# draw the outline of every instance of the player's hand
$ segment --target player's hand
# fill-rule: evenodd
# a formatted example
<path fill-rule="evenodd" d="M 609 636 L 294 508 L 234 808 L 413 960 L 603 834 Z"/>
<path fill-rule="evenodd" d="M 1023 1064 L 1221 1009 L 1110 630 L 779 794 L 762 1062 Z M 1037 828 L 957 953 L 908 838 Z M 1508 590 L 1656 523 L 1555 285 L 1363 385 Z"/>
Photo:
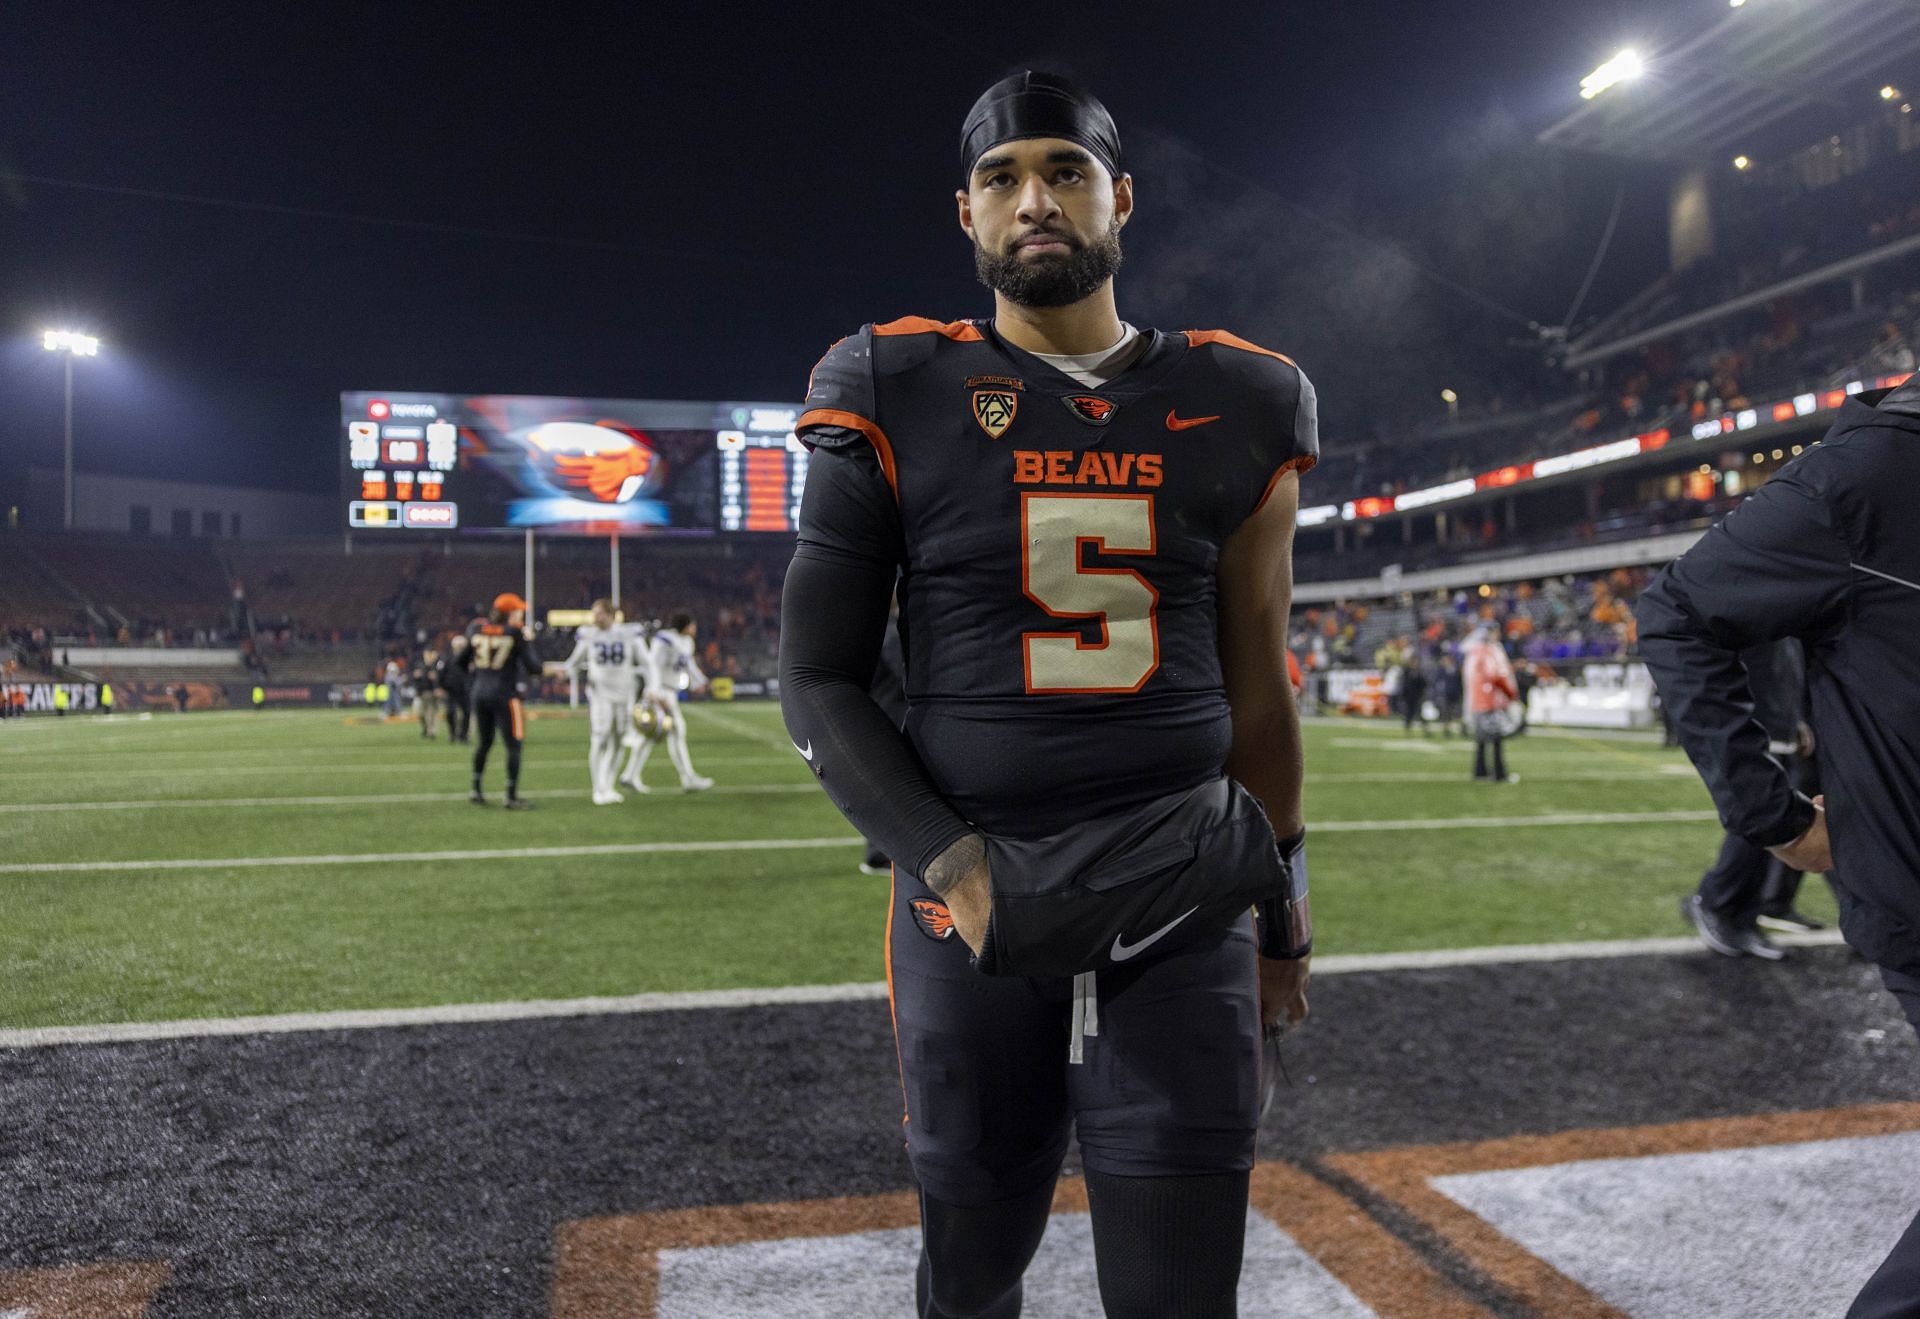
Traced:
<path fill-rule="evenodd" d="M 953 919 L 955 928 L 961 938 L 975 955 L 980 954 L 991 915 L 992 893 L 988 869 L 984 861 L 971 871 L 943 898 Z"/>
<path fill-rule="evenodd" d="M 1310 976 L 1310 955 L 1296 959 L 1282 959 L 1258 958 L 1261 1021 L 1263 1026 L 1281 1023 L 1290 1028 L 1301 1024 L 1309 1014 L 1307 991 Z"/>
<path fill-rule="evenodd" d="M 984 838 L 970 833 L 952 843 L 928 866 L 925 881 L 947 906 L 956 930 L 963 941 L 976 956 L 981 952 L 991 915 L 992 890 Z M 956 881 L 951 877 L 957 872 L 960 876 Z"/>
<path fill-rule="evenodd" d="M 1812 873 L 1823 873 L 1832 870 L 1834 865 L 1829 840 L 1823 794 L 1813 799 L 1816 815 L 1813 823 L 1805 833 L 1791 843 L 1767 849 L 1776 857 L 1792 869 Z"/>

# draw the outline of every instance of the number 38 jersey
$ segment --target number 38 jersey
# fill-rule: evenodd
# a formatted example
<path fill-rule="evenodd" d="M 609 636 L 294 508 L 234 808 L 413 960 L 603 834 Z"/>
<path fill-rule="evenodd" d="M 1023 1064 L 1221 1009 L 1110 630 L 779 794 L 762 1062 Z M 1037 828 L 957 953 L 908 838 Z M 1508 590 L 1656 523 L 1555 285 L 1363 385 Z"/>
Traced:
<path fill-rule="evenodd" d="M 811 448 L 854 453 L 871 446 L 897 512 L 909 736 L 937 786 L 958 811 L 992 833 L 1043 834 L 1202 782 L 1221 773 L 1231 741 L 1217 640 L 1216 573 L 1223 544 L 1266 500 L 1283 472 L 1311 467 L 1318 453 L 1314 390 L 1291 360 L 1221 331 L 1142 332 L 1147 341 L 1131 368 L 1091 388 L 998 337 L 990 323 L 906 319 L 865 328 L 835 345 L 814 369 L 797 433 Z"/>

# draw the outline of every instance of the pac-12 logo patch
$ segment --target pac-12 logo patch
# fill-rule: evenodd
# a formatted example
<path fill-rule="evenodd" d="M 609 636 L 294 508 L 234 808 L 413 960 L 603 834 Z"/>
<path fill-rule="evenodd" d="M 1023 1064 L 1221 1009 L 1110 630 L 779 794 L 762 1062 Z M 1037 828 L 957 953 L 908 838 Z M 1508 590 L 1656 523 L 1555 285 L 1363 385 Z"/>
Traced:
<path fill-rule="evenodd" d="M 914 898 L 910 904 L 912 915 L 924 935 L 937 941 L 946 941 L 954 936 L 955 930 L 953 919 L 947 906 L 936 899 L 924 898 Z"/>
<path fill-rule="evenodd" d="M 972 399 L 973 414 L 982 428 L 991 438 L 998 439 L 1005 433 L 1012 423 L 1017 412 L 1018 396 L 1011 391 L 992 389 L 979 389 L 974 392 Z"/>
<path fill-rule="evenodd" d="M 1073 395 L 1063 400 L 1070 411 L 1083 421 L 1096 426 L 1105 426 L 1117 412 L 1117 406 L 1109 401 L 1092 395 Z"/>

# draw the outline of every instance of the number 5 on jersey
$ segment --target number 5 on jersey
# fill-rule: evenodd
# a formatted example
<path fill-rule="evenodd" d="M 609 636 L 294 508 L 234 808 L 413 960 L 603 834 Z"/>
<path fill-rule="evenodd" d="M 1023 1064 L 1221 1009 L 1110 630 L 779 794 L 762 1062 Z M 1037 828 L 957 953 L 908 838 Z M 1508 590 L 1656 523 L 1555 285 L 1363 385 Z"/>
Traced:
<path fill-rule="evenodd" d="M 1099 641 L 1089 644 L 1081 631 L 1034 631 L 1023 634 L 1026 691 L 1032 694 L 1130 693 L 1139 691 L 1158 668 L 1157 590 L 1134 569 L 1089 567 L 1083 559 L 1087 547 L 1102 555 L 1152 555 L 1155 551 L 1154 497 L 1149 494 L 1022 494 L 1021 508 L 1023 589 L 1027 597 L 1054 618 L 1099 620 Z"/>

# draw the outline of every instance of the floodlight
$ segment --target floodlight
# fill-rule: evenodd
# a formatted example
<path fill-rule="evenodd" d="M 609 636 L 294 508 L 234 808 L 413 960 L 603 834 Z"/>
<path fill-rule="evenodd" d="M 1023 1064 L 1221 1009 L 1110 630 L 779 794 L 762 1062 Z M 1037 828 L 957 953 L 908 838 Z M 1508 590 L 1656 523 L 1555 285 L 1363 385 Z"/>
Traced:
<path fill-rule="evenodd" d="M 1620 51 L 1584 78 L 1581 83 L 1581 98 L 1590 100 L 1617 83 L 1638 78 L 1645 70 L 1644 62 L 1638 53 L 1629 47 Z"/>
<path fill-rule="evenodd" d="M 1732 163 L 1733 167 L 1737 170 L 1744 171 L 1751 167 L 1752 161 L 1748 156 L 1741 154 L 1733 158 Z"/>
<path fill-rule="evenodd" d="M 1882 87 L 1879 93 L 1881 100 L 1890 102 L 1900 98 L 1901 94 L 1898 88 L 1889 84 Z"/>
<path fill-rule="evenodd" d="M 49 351 L 64 351 L 81 356 L 97 356 L 101 344 L 97 337 L 70 331 L 47 330 L 43 334 L 43 347 Z"/>
<path fill-rule="evenodd" d="M 1440 394 L 1441 398 L 1449 404 L 1456 403 L 1458 399 L 1457 393 L 1452 388 L 1444 388 Z"/>

